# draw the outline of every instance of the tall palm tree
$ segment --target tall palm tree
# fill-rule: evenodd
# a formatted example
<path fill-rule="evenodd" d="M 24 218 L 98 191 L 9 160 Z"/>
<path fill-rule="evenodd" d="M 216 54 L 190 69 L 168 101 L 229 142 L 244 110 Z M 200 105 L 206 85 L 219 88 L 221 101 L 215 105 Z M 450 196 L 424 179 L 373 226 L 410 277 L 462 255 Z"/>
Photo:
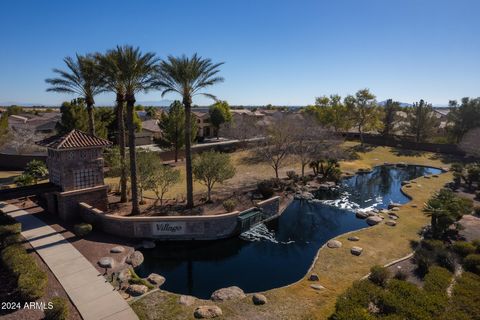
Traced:
<path fill-rule="evenodd" d="M 140 92 L 146 92 L 157 87 L 158 77 L 158 60 L 153 53 L 142 53 L 139 48 L 135 48 L 131 46 L 118 46 L 115 50 L 117 55 L 121 81 L 125 89 L 125 98 L 127 109 L 127 120 L 130 166 L 130 176 L 132 199 L 132 215 L 140 213 L 138 192 L 135 141 L 134 107 L 136 102 L 135 95 Z"/>
<path fill-rule="evenodd" d="M 120 56 L 116 50 L 110 50 L 105 54 L 96 54 L 96 58 L 99 63 L 99 68 L 102 75 L 104 90 L 115 93 L 116 97 L 117 138 L 117 142 L 119 146 L 121 170 L 120 177 L 120 191 L 121 195 L 120 200 L 122 202 L 127 202 L 127 183 L 126 160 L 125 121 L 124 123 L 125 103 L 125 87 L 121 77 L 121 74 L 119 66 Z"/>
<path fill-rule="evenodd" d="M 104 91 L 99 73 L 97 60 L 91 55 L 82 56 L 77 54 L 76 59 L 69 57 L 63 58 L 68 70 L 66 71 L 58 69 L 53 69 L 53 71 L 59 75 L 59 77 L 46 79 L 46 82 L 52 86 L 47 89 L 47 91 L 76 94 L 84 100 L 87 106 L 88 118 L 88 133 L 95 136 L 94 113 L 93 107 L 95 102 L 94 97 L 98 94 Z"/>
<path fill-rule="evenodd" d="M 158 87 L 162 89 L 162 98 L 165 94 L 173 92 L 181 95 L 183 99 L 182 102 L 185 109 L 185 153 L 186 165 L 187 187 L 187 207 L 193 208 L 193 185 L 192 168 L 191 145 L 191 109 L 193 96 L 198 95 L 203 95 L 217 101 L 215 96 L 211 94 L 203 92 L 204 89 L 215 84 L 223 81 L 224 79 L 218 76 L 219 68 L 223 63 L 218 63 L 214 64 L 210 59 L 206 59 L 195 54 L 189 58 L 184 55 L 180 57 L 169 56 L 166 61 L 161 61 Z"/>

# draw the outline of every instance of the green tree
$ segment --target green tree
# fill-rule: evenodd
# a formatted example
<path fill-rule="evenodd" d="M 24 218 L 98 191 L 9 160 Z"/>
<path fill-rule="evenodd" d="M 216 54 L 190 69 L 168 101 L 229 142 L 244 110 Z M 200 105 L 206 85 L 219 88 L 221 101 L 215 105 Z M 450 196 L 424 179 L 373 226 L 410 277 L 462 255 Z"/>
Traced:
<path fill-rule="evenodd" d="M 33 185 L 35 182 L 34 178 L 30 175 L 26 173 L 22 173 L 22 174 L 16 177 L 15 177 L 14 181 L 17 186 L 19 187 Z"/>
<path fill-rule="evenodd" d="M 330 95 L 330 97 L 324 96 L 316 98 L 315 106 L 316 110 L 316 116 L 320 123 L 324 126 L 333 128 L 335 132 L 348 131 L 353 125 L 353 124 L 349 109 L 343 104 L 341 100 L 341 96 L 337 95 Z"/>
<path fill-rule="evenodd" d="M 229 155 L 213 151 L 208 151 L 202 153 L 195 158 L 193 162 L 193 172 L 195 179 L 204 184 L 207 188 L 207 201 L 211 203 L 211 191 L 216 183 L 222 183 L 235 175 L 235 168 L 231 162 Z"/>
<path fill-rule="evenodd" d="M 427 103 L 423 100 L 421 100 L 417 103 L 413 103 L 415 104 L 407 110 L 407 118 L 406 122 L 405 131 L 415 137 L 415 142 L 425 142 L 426 140 L 434 135 L 440 123 L 434 113 L 432 105 Z"/>
<path fill-rule="evenodd" d="M 397 127 L 399 120 L 397 113 L 400 109 L 400 103 L 392 100 L 393 99 L 388 99 L 383 107 L 383 123 L 384 127 L 381 133 L 384 137 L 389 137 L 394 134 L 395 134 L 398 128 Z"/>
<path fill-rule="evenodd" d="M 217 101 L 209 108 L 210 121 L 214 128 L 216 128 L 216 135 L 217 139 L 219 138 L 219 134 L 220 126 L 225 123 L 228 123 L 232 121 L 232 115 L 230 111 L 230 108 L 227 102 L 228 101 Z"/>
<path fill-rule="evenodd" d="M 423 210 L 425 214 L 431 218 L 431 222 L 432 234 L 435 239 L 439 239 L 443 237 L 451 225 L 455 222 L 461 219 L 463 215 L 471 213 L 473 209 L 473 205 L 471 200 L 458 197 L 454 192 L 448 189 L 442 189 L 427 201 Z"/>
<path fill-rule="evenodd" d="M 0 117 L 0 145 L 3 141 L 3 140 L 7 135 L 9 131 L 8 122 L 8 118 L 9 116 L 7 112 L 3 112 Z"/>
<path fill-rule="evenodd" d="M 140 198 L 140 203 L 144 204 L 144 190 L 153 190 L 154 186 L 154 178 L 155 174 L 163 165 L 157 153 L 152 151 L 142 150 L 140 151 L 136 151 L 136 158 L 138 162 L 137 174 L 138 182 L 138 186 Z"/>
<path fill-rule="evenodd" d="M 471 99 L 466 97 L 461 100 L 461 105 L 458 105 L 457 101 L 450 101 L 450 111 L 448 115 L 449 122 L 452 122 L 452 127 L 448 130 L 456 142 L 460 142 L 464 136 L 467 132 L 474 128 L 480 127 L 480 98 Z"/>
<path fill-rule="evenodd" d="M 162 131 L 162 135 L 161 140 L 163 144 L 174 150 L 175 160 L 177 163 L 179 151 L 185 146 L 185 111 L 180 101 L 176 100 L 170 105 L 168 112 L 162 114 L 159 122 L 159 126 Z M 196 136 L 197 128 L 196 122 L 193 115 L 191 115 L 191 141 L 193 142 Z"/>
<path fill-rule="evenodd" d="M 24 112 L 24 109 L 21 107 L 16 105 L 12 105 L 8 107 L 6 111 L 8 115 L 16 115 L 20 114 Z"/>
<path fill-rule="evenodd" d="M 361 144 L 364 145 L 364 132 L 382 130 L 383 126 L 381 119 L 382 115 L 381 111 L 378 107 L 375 99 L 375 95 L 370 92 L 369 89 L 361 89 L 353 96 L 348 96 L 344 99 L 344 103 L 350 112 L 353 124 L 358 130 L 360 136 Z"/>
<path fill-rule="evenodd" d="M 75 99 L 70 102 L 64 102 L 60 108 L 61 117 L 60 121 L 56 124 L 56 128 L 59 133 L 64 134 L 69 132 L 74 129 L 77 129 L 86 132 L 89 130 L 88 112 L 82 99 Z M 94 114 L 96 121 L 94 122 L 96 135 L 103 138 L 107 138 L 109 122 L 111 119 L 107 110 L 103 110 Z M 106 109 L 105 107 L 100 109 Z"/>
<path fill-rule="evenodd" d="M 138 47 L 127 46 L 117 46 L 116 50 L 118 59 L 118 66 L 120 73 L 120 78 L 125 90 L 126 112 L 126 116 L 127 122 L 130 165 L 130 179 L 132 199 L 132 215 L 136 215 L 140 213 L 138 193 L 138 188 L 137 173 L 135 133 L 136 129 L 134 121 L 134 116 L 135 112 L 134 108 L 136 100 L 135 98 L 136 94 L 154 89 L 157 85 L 158 61 L 154 53 L 142 53 Z"/>
<path fill-rule="evenodd" d="M 64 61 L 68 69 L 67 71 L 57 69 L 53 69 L 53 72 L 59 75 L 59 77 L 46 79 L 46 82 L 51 86 L 46 90 L 49 91 L 63 93 L 69 93 L 78 95 L 86 104 L 88 116 L 88 133 L 95 136 L 94 113 L 93 107 L 95 103 L 94 97 L 105 90 L 102 84 L 102 78 L 99 73 L 98 62 L 93 55 L 82 56 L 77 54 L 75 59 L 67 56 Z"/>
<path fill-rule="evenodd" d="M 180 171 L 174 169 L 167 165 L 162 165 L 156 171 L 153 176 L 153 180 L 151 186 L 156 195 L 158 200 L 160 201 L 160 205 L 163 205 L 163 200 L 165 195 L 170 189 L 174 185 L 180 182 Z"/>
<path fill-rule="evenodd" d="M 48 170 L 45 163 L 43 161 L 37 160 L 33 160 L 29 162 L 28 162 L 26 166 L 25 171 L 24 173 L 32 177 L 34 182 L 32 183 L 37 184 L 38 180 L 41 179 L 45 178 L 48 174 Z"/>
<path fill-rule="evenodd" d="M 223 63 L 214 64 L 210 59 L 205 59 L 195 54 L 190 58 L 185 56 L 177 57 L 169 56 L 166 60 L 161 62 L 160 75 L 158 85 L 162 90 L 162 96 L 168 93 L 176 93 L 182 96 L 182 102 L 185 109 L 185 146 L 187 201 L 187 207 L 192 208 L 194 204 L 193 201 L 193 183 L 192 164 L 191 143 L 192 139 L 191 124 L 191 116 L 192 98 L 196 95 L 200 94 L 216 100 L 216 96 L 202 91 L 206 88 L 223 81 L 224 79 L 218 76 L 219 68 Z"/>

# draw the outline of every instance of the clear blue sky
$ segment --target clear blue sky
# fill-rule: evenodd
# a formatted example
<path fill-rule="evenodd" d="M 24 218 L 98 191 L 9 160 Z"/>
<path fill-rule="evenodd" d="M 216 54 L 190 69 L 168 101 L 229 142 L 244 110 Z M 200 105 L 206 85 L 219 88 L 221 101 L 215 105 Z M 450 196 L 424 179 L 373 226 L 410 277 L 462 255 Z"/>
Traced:
<path fill-rule="evenodd" d="M 46 92 L 45 78 L 52 76 L 51 68 L 63 67 L 62 60 L 65 56 L 109 49 L 118 44 L 130 44 L 141 47 L 142 51 L 154 51 L 160 56 L 198 53 L 216 62 L 225 61 L 221 74 L 226 78 L 224 83 L 214 87 L 209 91 L 232 104 L 261 104 L 304 105 L 313 102 L 315 96 L 334 93 L 345 95 L 366 87 L 370 88 L 380 101 L 390 97 L 403 102 L 411 102 L 423 98 L 435 104 L 446 104 L 449 99 L 458 99 L 464 96 L 480 96 L 480 0 L 365 0 L 293 1 L 268 0 L 112 1 L 43 1 L 5 0 L 0 2 L 0 102 L 11 101 L 29 103 L 57 104 L 73 97 Z M 136 100 L 160 100 L 160 93 L 153 92 Z M 105 95 L 97 98 L 98 104 L 111 103 L 113 96 Z M 199 98 L 194 103 L 207 104 L 207 100 Z"/>

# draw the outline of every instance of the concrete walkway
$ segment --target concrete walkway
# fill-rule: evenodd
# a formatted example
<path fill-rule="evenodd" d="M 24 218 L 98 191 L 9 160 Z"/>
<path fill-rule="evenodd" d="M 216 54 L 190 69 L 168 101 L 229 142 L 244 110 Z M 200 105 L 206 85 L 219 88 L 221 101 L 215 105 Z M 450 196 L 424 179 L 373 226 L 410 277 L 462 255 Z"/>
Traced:
<path fill-rule="evenodd" d="M 13 205 L 0 203 L 0 210 L 14 218 L 22 224 L 22 236 L 29 242 L 56 277 L 83 318 L 87 320 L 113 319 L 118 320 L 132 320 L 138 318 L 129 305 L 86 258 L 71 244 L 61 235 L 41 220 L 25 211 Z"/>

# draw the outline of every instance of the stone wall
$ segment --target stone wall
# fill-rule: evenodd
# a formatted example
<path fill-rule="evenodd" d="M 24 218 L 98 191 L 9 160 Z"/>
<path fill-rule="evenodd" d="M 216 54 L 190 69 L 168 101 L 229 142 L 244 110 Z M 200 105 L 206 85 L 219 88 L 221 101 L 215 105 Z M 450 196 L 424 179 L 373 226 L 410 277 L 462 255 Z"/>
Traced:
<path fill-rule="evenodd" d="M 108 205 L 108 186 L 100 186 L 98 187 L 58 193 L 53 194 L 53 197 L 57 197 L 57 212 L 60 218 L 65 221 L 73 222 L 80 219 L 79 211 L 80 213 L 79 203 L 87 201 L 100 210 L 106 210 Z"/>
<path fill-rule="evenodd" d="M 107 233 L 119 236 L 133 238 L 148 238 L 164 240 L 212 240 L 226 238 L 236 235 L 239 232 L 238 215 L 242 213 L 237 211 L 218 215 L 192 216 L 167 216 L 145 217 L 126 217 L 109 215 L 85 202 L 79 204 L 81 217 L 87 222 L 102 230 Z M 271 217 L 277 215 L 279 211 L 280 197 L 274 197 L 258 204 L 259 209 L 260 208 Z"/>

